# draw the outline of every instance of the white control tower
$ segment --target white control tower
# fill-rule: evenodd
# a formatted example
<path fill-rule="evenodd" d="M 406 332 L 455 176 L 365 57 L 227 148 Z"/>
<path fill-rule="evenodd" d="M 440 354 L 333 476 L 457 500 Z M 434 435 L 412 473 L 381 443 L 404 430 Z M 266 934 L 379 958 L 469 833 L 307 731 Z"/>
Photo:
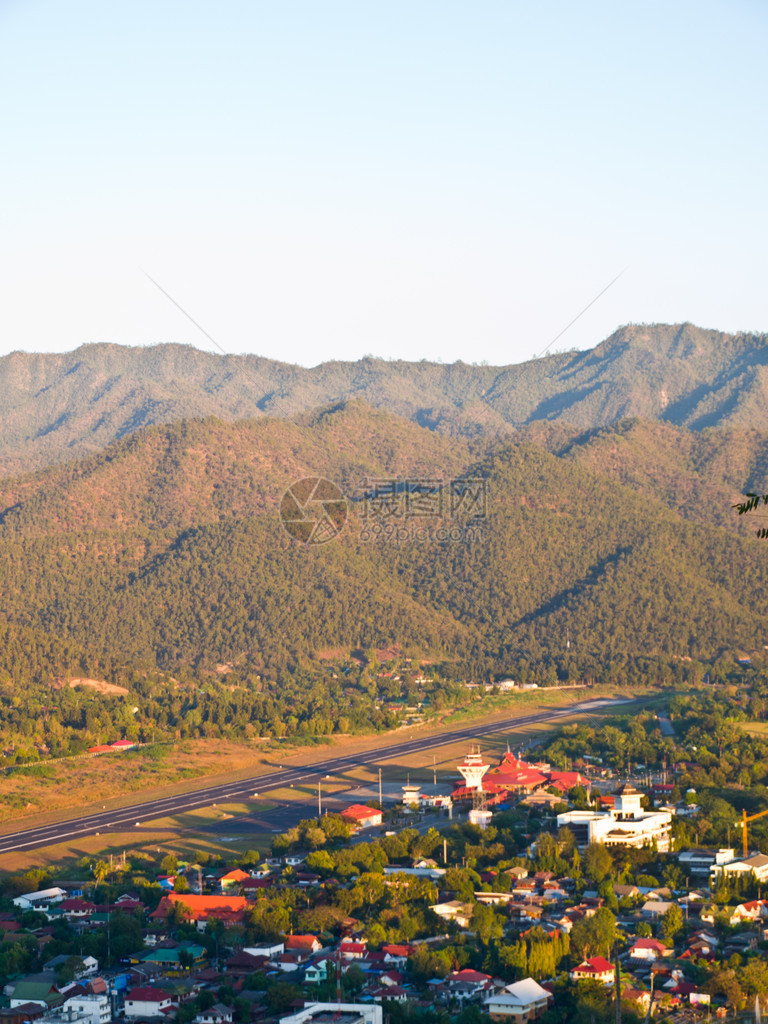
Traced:
<path fill-rule="evenodd" d="M 489 768 L 489 764 L 485 763 L 483 757 L 480 753 L 470 753 L 465 756 L 465 760 L 456 766 L 463 777 L 468 788 L 482 794 L 482 779 Z"/>

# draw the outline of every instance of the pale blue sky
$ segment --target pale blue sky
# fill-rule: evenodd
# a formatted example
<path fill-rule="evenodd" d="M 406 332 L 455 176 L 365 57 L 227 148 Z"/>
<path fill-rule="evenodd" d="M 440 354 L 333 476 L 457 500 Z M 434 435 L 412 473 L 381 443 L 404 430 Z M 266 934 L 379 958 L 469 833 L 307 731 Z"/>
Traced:
<path fill-rule="evenodd" d="M 299 0 L 192 2 L 100 0 L 0 0 L 0 175 L 4 199 L 0 213 L 0 350 L 65 350 L 93 340 L 137 345 L 170 340 L 212 346 L 140 272 L 145 269 L 229 352 L 249 351 L 304 364 L 363 355 L 518 363 L 540 351 L 621 270 L 627 271 L 554 347 L 591 347 L 624 322 L 688 321 L 725 330 L 768 330 L 765 244 L 768 149 L 766 125 L 768 8 L 762 0 L 627 3 L 416 0 Z"/>

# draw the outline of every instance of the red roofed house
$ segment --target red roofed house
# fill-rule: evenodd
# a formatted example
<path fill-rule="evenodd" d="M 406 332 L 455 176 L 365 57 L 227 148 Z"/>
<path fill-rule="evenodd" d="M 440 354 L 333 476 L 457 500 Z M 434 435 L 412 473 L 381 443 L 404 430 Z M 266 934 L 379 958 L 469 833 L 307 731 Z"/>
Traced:
<path fill-rule="evenodd" d="M 406 960 L 411 956 L 416 947 L 405 944 L 387 944 L 382 947 L 382 951 L 386 963 L 396 963 L 400 965 L 405 964 Z"/>
<path fill-rule="evenodd" d="M 364 941 L 356 941 L 348 939 L 343 939 L 340 944 L 339 949 L 340 956 L 346 959 L 362 959 L 366 956 L 367 950 L 367 943 Z"/>
<path fill-rule="evenodd" d="M 667 955 L 671 952 L 661 941 L 651 938 L 639 938 L 628 952 L 631 958 L 651 961 Z"/>
<path fill-rule="evenodd" d="M 40 1003 L 32 1002 L 25 1002 L 11 1009 L 7 1008 L 0 1009 L 0 1021 L 3 1024 L 26 1024 L 37 1019 L 47 1012 L 47 1008 Z"/>
<path fill-rule="evenodd" d="M 94 903 L 75 897 L 63 900 L 58 905 L 58 907 L 68 919 L 88 917 L 97 910 Z"/>
<path fill-rule="evenodd" d="M 227 959 L 225 965 L 225 970 L 226 974 L 235 977 L 246 977 L 259 971 L 263 971 L 269 962 L 269 958 L 265 956 L 258 956 L 248 952 L 241 950 Z"/>
<path fill-rule="evenodd" d="M 399 985 L 388 986 L 386 985 L 372 991 L 372 995 L 375 1002 L 380 1003 L 384 1001 L 404 1002 L 408 1001 L 409 993 Z"/>
<path fill-rule="evenodd" d="M 111 749 L 118 751 L 124 751 L 132 748 L 136 745 L 135 741 L 132 741 L 125 739 L 119 740 L 111 744 Z"/>
<path fill-rule="evenodd" d="M 303 954 L 307 955 L 318 952 L 323 948 L 319 939 L 315 935 L 290 935 L 285 938 L 285 948 L 286 952 Z"/>
<path fill-rule="evenodd" d="M 470 969 L 464 969 L 457 972 L 451 972 L 445 980 L 445 986 L 452 996 L 461 1001 L 477 998 L 493 990 L 493 983 L 491 977 L 487 974 Z"/>
<path fill-rule="evenodd" d="M 364 805 L 354 804 L 341 812 L 341 817 L 349 823 L 355 825 L 359 828 L 363 828 L 381 825 L 383 818 L 381 811 Z"/>
<path fill-rule="evenodd" d="M 166 919 L 177 906 L 181 908 L 187 918 L 195 922 L 200 930 L 204 930 L 206 921 L 215 918 L 222 920 L 226 926 L 242 923 L 245 912 L 249 905 L 247 899 L 242 896 L 212 896 L 189 894 L 181 894 L 170 892 L 163 897 L 156 910 L 149 916 L 153 919 Z"/>
<path fill-rule="evenodd" d="M 603 957 L 598 956 L 585 961 L 580 964 L 570 972 L 570 979 L 574 981 L 585 980 L 596 980 L 603 983 L 610 984 L 614 981 L 614 966 Z"/>
<path fill-rule="evenodd" d="M 159 1017 L 174 1005 L 171 997 L 165 990 L 149 987 L 132 988 L 126 996 L 124 1013 L 126 1017 Z"/>
<path fill-rule="evenodd" d="M 379 982 L 381 986 L 397 986 L 401 985 L 406 981 L 406 977 L 400 971 L 393 969 L 381 974 L 379 977 Z"/>
<path fill-rule="evenodd" d="M 749 921 L 757 921 L 766 916 L 766 901 L 760 900 L 753 900 L 739 905 L 733 910 L 730 920 L 731 925 Z"/>

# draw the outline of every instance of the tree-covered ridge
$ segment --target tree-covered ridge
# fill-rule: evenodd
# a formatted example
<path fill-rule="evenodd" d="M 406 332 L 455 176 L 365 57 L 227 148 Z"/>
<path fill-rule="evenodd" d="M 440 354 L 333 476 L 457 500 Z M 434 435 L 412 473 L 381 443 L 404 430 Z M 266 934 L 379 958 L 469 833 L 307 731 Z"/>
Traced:
<path fill-rule="evenodd" d="M 44 639 L 49 653 L 67 648 L 78 650 L 78 672 L 112 674 L 118 679 L 139 662 L 172 672 L 189 665 L 248 664 L 256 673 L 293 669 L 322 647 L 349 649 L 402 644 L 452 662 L 458 672 L 478 675 L 513 671 L 523 664 L 549 674 L 594 676 L 603 672 L 607 658 L 630 673 L 652 658 L 715 658 L 723 648 L 750 648 L 764 642 L 761 609 L 768 578 L 761 547 L 715 526 L 683 520 L 674 508 L 648 496 L 642 463 L 634 473 L 625 471 L 635 448 L 643 455 L 645 446 L 624 443 L 627 434 L 659 431 L 658 445 L 666 445 L 668 429 L 637 424 L 570 445 L 560 455 L 527 441 L 498 443 L 490 453 L 352 402 L 299 425 L 273 421 L 189 421 L 161 429 L 158 426 L 115 443 L 106 452 L 1 485 L 0 542 L 5 554 L 0 569 L 7 643 L 19 647 L 19 630 Z M 367 477 L 483 478 L 488 485 L 488 515 L 473 542 L 367 543 L 361 498 Z M 350 498 L 350 522 L 339 541 L 314 549 L 294 544 L 282 531 L 277 513 L 281 494 L 296 478 L 315 472 L 337 481 Z M 40 654 L 41 642 L 25 640 L 25 657 L 12 656 L 7 646 L 2 669 L 7 675 L 43 681 L 70 672 L 69 655 Z M 743 472 L 755 473 L 765 442 L 748 434 Z M 678 461 L 667 459 L 670 476 L 684 484 L 687 434 L 679 432 Z M 594 456 L 607 445 L 630 450 L 619 471 Z M 743 602 L 740 581 L 747 573 L 754 600 Z"/>
<path fill-rule="evenodd" d="M 503 436 L 513 428 L 536 422 L 565 422 L 587 430 L 632 416 L 700 429 L 724 425 L 747 426 L 764 423 L 768 406 L 768 337 L 764 334 L 728 334 L 686 325 L 627 325 L 589 351 L 556 353 L 516 365 L 500 366 L 394 361 L 366 357 L 356 362 L 329 362 L 310 369 L 253 356 L 224 356 L 178 345 L 130 348 L 107 344 L 87 345 L 67 354 L 11 354 L 0 359 L 0 472 L 17 472 L 88 454 L 149 425 L 213 416 L 231 420 L 268 415 L 279 418 L 301 417 L 313 408 L 354 398 L 393 412 L 430 429 L 457 437 Z"/>

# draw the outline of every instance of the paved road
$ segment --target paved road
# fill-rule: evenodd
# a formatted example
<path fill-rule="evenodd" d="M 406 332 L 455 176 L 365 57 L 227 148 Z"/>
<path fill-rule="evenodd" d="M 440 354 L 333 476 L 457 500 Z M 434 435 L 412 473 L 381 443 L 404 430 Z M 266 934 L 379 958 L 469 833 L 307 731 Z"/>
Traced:
<path fill-rule="evenodd" d="M 61 822 L 0 836 L 0 853 L 43 847 L 98 833 L 130 829 L 156 819 L 224 802 L 251 798 L 256 792 L 261 796 L 269 791 L 318 779 L 353 768 L 439 747 L 455 742 L 503 732 L 578 714 L 588 714 L 618 703 L 628 703 L 621 700 L 598 699 L 584 701 L 526 716 L 518 716 L 494 723 L 478 724 L 430 736 L 424 736 L 350 755 L 329 758 L 310 765 L 283 768 L 245 780 L 202 788 L 193 792 L 143 802 L 117 810 L 108 810 Z"/>

